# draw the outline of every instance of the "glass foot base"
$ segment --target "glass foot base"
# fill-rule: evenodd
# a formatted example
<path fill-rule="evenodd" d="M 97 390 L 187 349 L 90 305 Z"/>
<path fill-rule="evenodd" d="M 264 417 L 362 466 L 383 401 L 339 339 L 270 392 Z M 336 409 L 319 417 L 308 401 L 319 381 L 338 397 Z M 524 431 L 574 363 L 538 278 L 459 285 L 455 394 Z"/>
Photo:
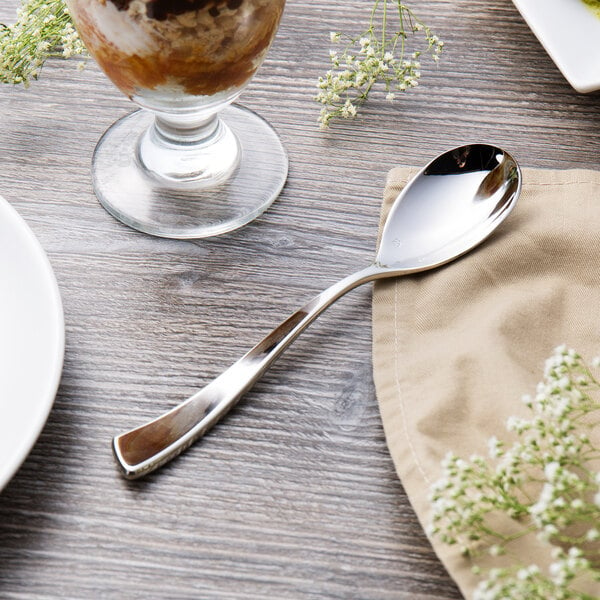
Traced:
<path fill-rule="evenodd" d="M 145 233 L 167 238 L 194 239 L 215 236 L 232 231 L 248 223 L 260 215 L 272 204 L 284 186 L 288 171 L 287 154 L 278 136 L 269 124 L 254 112 L 238 105 L 231 105 L 221 111 L 219 117 L 237 137 L 241 150 L 241 160 L 226 182 L 209 187 L 204 180 L 195 185 L 192 180 L 178 185 L 155 176 L 139 162 L 138 147 L 141 137 L 154 121 L 153 113 L 143 110 L 137 111 L 121 119 L 108 129 L 99 142 L 94 153 L 92 169 L 94 190 L 100 202 L 109 213 L 127 225 Z"/>

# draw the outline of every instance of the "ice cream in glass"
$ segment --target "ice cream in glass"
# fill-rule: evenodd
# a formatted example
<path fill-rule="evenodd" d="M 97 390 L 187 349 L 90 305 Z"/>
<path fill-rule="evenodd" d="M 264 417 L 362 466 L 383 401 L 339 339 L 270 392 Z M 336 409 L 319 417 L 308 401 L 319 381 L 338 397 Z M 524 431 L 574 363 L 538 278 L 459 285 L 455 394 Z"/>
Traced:
<path fill-rule="evenodd" d="M 232 103 L 250 81 L 264 59 L 275 36 L 286 0 L 67 0 L 72 17 L 89 52 L 113 83 L 142 109 L 118 121 L 104 134 L 94 153 L 93 168 L 94 187 L 100 201 L 113 215 L 132 227 L 163 237 L 196 238 L 220 234 L 244 225 L 267 209 L 281 191 L 287 175 L 287 157 L 278 137 L 270 125 L 255 113 Z"/>

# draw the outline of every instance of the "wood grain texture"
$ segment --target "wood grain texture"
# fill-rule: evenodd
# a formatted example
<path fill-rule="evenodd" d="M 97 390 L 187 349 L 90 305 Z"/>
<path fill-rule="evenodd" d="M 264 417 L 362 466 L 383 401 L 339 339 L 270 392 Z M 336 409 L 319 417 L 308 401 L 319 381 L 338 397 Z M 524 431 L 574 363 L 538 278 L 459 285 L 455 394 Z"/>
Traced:
<path fill-rule="evenodd" d="M 504 146 L 526 166 L 595 168 L 600 154 L 599 95 L 580 96 L 569 87 L 508 0 L 414 0 L 413 7 L 446 41 L 445 57 L 438 67 L 424 65 L 422 85 L 394 104 L 375 98 L 356 121 L 337 124 L 325 134 L 316 127 L 315 80 L 327 67 L 330 30 L 354 31 L 369 13 L 367 0 L 289 0 L 281 30 L 266 62 L 241 100 L 262 115 L 278 130 L 290 155 L 290 177 L 283 194 L 264 216 L 238 232 L 212 240 L 184 242 L 151 238 L 120 225 L 99 206 L 91 189 L 89 163 L 95 143 L 109 124 L 132 109 L 92 63 L 80 73 L 74 61 L 52 61 L 30 90 L 0 87 L 0 193 L 22 214 L 46 249 L 59 281 L 65 308 L 67 343 L 64 375 L 52 414 L 30 457 L 0 496 L 0 597 L 10 599 L 83 598 L 280 599 L 460 599 L 460 594 L 436 558 L 396 476 L 384 440 L 371 374 L 370 288 L 366 286 L 341 300 L 304 334 L 224 422 L 204 440 L 160 472 L 138 482 L 127 482 L 118 475 L 110 451 L 110 437 L 171 407 L 223 370 L 310 296 L 372 260 L 385 173 L 395 165 L 421 165 L 446 147 L 481 139 Z M 5 0 L 0 4 L 0 21 L 10 21 L 19 1 Z"/>

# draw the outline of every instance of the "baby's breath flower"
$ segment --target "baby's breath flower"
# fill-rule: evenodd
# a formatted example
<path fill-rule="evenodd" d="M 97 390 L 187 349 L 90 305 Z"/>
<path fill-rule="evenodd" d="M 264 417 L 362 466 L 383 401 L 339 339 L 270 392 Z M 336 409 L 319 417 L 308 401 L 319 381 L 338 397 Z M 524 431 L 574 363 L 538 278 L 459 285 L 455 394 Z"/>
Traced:
<path fill-rule="evenodd" d="M 547 464 L 544 469 L 544 474 L 547 480 L 552 481 L 556 481 L 557 477 L 561 470 L 560 464 L 554 461 Z"/>
<path fill-rule="evenodd" d="M 330 34 L 331 43 L 345 42 L 345 46 L 341 52 L 330 50 L 331 68 L 324 77 L 320 77 L 317 84 L 319 91 L 314 99 L 323 105 L 318 120 L 322 128 L 327 128 L 334 117 L 348 118 L 356 116 L 358 109 L 367 99 L 375 84 L 381 84 L 386 94 L 386 101 L 394 101 L 396 91 L 404 91 L 417 86 L 421 75 L 419 58 L 423 51 L 409 52 L 407 46 L 408 34 L 419 34 L 423 37 L 424 49 L 437 63 L 443 49 L 443 42 L 425 25 L 415 15 L 401 0 L 374 0 L 369 26 L 366 31 L 355 37 L 345 36 L 339 33 Z M 392 26 L 390 22 L 392 13 L 396 14 L 398 22 Z M 389 31 L 396 25 L 393 35 Z M 395 7 L 393 12 L 390 5 Z"/>
<path fill-rule="evenodd" d="M 496 436 L 494 436 L 488 440 L 488 449 L 490 457 L 495 458 L 501 457 L 504 453 L 502 449 L 503 444 Z"/>
<path fill-rule="evenodd" d="M 37 79 L 46 60 L 52 57 L 68 57 L 85 54 L 85 48 L 73 25 L 67 8 L 62 0 L 23 0 L 23 4 L 17 11 L 17 21 L 11 25 L 0 24 L 0 82 L 7 83 L 28 85 L 32 79 Z"/>
<path fill-rule="evenodd" d="M 457 544 L 464 556 L 473 561 L 484 552 L 492 556 L 516 556 L 514 547 L 508 552 L 509 543 L 520 537 L 535 536 L 548 548 L 548 568 L 519 564 L 486 572 L 474 562 L 476 570 L 483 578 L 472 597 L 476 600 L 561 599 L 588 600 L 592 597 L 579 592 L 578 582 L 600 581 L 600 553 L 597 543 L 600 539 L 600 475 L 598 471 L 600 448 L 594 445 L 597 436 L 591 434 L 600 424 L 600 383 L 575 351 L 562 344 L 545 363 L 543 380 L 537 386 L 535 396 L 523 396 L 523 402 L 531 412 L 531 418 L 510 417 L 506 425 L 507 430 L 519 439 L 510 446 L 493 435 L 488 442 L 488 460 L 476 454 L 466 461 L 450 451 L 442 462 L 442 483 L 434 484 L 432 499 L 432 520 L 435 524 L 434 536 L 447 543 Z M 507 517 L 514 521 L 509 533 L 498 526 Z M 500 513 L 506 517 L 502 520 L 493 517 Z"/>

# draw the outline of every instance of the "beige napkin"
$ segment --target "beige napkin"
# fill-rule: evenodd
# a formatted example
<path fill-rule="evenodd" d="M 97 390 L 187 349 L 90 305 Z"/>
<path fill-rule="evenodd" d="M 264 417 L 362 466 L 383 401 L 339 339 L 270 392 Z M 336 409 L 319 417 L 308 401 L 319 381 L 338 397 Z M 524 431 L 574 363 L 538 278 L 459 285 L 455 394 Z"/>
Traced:
<path fill-rule="evenodd" d="M 536 383 L 541 379 L 544 362 L 555 346 L 565 343 L 590 360 L 600 354 L 600 173 L 582 170 L 557 171 L 525 170 L 522 196 L 513 213 L 484 245 L 457 261 L 430 273 L 377 282 L 374 291 L 373 310 L 374 378 L 388 445 L 401 481 L 424 527 L 430 520 L 429 487 L 440 475 L 440 461 L 450 449 L 467 459 L 473 453 L 487 455 L 487 441 L 492 435 L 503 436 L 507 418 L 512 415 L 530 416 L 520 399 L 524 393 L 534 393 Z M 446 546 L 433 539 L 434 548 L 467 599 L 480 579 L 472 574 L 470 565 L 457 548 Z M 412 174 L 401 168 L 390 171 L 385 193 L 383 215 Z"/>

